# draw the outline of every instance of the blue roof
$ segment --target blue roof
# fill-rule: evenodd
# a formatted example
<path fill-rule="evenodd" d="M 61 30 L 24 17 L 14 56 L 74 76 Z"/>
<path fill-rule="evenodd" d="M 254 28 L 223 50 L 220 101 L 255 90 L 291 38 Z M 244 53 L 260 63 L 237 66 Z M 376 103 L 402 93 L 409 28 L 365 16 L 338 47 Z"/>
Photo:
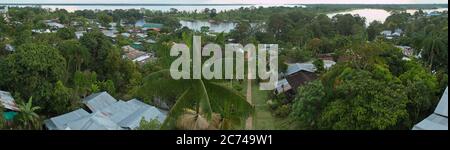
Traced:
<path fill-rule="evenodd" d="M 142 102 L 136 99 L 133 99 L 126 102 L 124 101 L 117 101 L 106 92 L 92 94 L 82 101 L 94 112 L 90 114 L 82 109 L 77 110 L 66 114 L 49 119 L 44 121 L 46 126 L 50 130 L 111 130 L 134 129 L 138 127 L 142 118 L 148 121 L 155 119 L 161 123 L 165 120 L 167 113 L 161 111 L 155 107 Z"/>
<path fill-rule="evenodd" d="M 117 102 L 117 100 L 109 94 L 106 92 L 102 92 L 100 93 L 96 93 L 84 98 L 83 103 L 93 112 L 95 112 L 107 107 Z"/>
<path fill-rule="evenodd" d="M 83 109 L 79 109 L 62 115 L 55 117 L 54 117 L 48 120 L 44 121 L 45 124 L 49 130 L 63 130 L 67 128 L 68 127 L 67 124 L 74 121 L 87 116 L 89 115 L 89 113 Z"/>

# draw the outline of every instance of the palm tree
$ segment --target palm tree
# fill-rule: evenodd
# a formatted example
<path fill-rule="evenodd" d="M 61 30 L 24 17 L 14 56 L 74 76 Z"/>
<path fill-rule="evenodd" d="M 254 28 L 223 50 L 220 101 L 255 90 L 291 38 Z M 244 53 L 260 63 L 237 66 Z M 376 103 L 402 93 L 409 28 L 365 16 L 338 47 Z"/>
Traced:
<path fill-rule="evenodd" d="M 139 93 L 148 97 L 152 97 L 155 96 L 169 98 L 175 96 L 176 101 L 175 102 L 162 126 L 163 129 L 179 128 L 180 129 L 190 129 L 194 130 L 199 129 L 236 129 L 242 127 L 245 119 L 253 112 L 253 108 L 246 100 L 242 94 L 227 86 L 225 86 L 226 83 L 222 81 L 206 80 L 201 79 L 175 80 L 170 77 L 170 71 L 166 69 L 151 74 L 144 79 L 144 84 L 141 88 Z"/>
<path fill-rule="evenodd" d="M 22 102 L 18 104 L 18 109 L 19 107 L 20 112 L 18 116 L 18 119 L 23 129 L 39 129 L 41 128 L 40 119 L 39 115 L 34 111 L 36 111 L 42 108 L 38 107 L 39 106 L 32 106 L 32 97 L 30 97 L 27 103 Z"/>
<path fill-rule="evenodd" d="M 426 58 L 430 69 L 433 69 L 434 62 L 435 57 L 442 53 L 444 50 L 448 50 L 447 49 L 445 46 L 445 39 L 442 38 L 440 34 L 436 33 L 430 33 L 423 41 L 421 45 L 425 54 L 426 54 L 427 58 Z"/>

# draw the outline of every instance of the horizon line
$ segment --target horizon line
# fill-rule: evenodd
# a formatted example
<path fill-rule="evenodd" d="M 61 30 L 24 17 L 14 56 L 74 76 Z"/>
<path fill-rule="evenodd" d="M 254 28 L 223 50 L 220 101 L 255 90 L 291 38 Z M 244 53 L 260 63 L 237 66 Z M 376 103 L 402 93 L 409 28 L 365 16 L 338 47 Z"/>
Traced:
<path fill-rule="evenodd" d="M 220 6 L 226 5 L 230 6 L 237 5 L 448 5 L 448 3 L 366 3 L 368 4 L 362 3 L 314 3 L 302 4 L 300 3 L 296 4 L 292 3 L 284 4 L 261 4 L 239 3 L 235 4 L 223 3 L 182 3 L 178 4 L 168 3 L 0 3 L 0 5 L 148 5 L 169 6 L 202 6 L 213 5 Z"/>

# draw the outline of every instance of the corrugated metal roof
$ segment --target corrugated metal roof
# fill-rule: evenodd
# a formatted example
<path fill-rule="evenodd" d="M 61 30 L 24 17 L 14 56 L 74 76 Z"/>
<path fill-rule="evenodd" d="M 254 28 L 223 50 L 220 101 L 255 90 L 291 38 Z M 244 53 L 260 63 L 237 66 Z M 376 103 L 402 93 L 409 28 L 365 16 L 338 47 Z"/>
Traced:
<path fill-rule="evenodd" d="M 45 121 L 44 122 L 46 126 L 49 130 L 63 130 L 68 127 L 67 126 L 68 123 L 78 120 L 83 117 L 89 116 L 89 113 L 83 109 L 79 109 L 62 115 L 55 117 L 54 117 Z"/>
<path fill-rule="evenodd" d="M 133 99 L 126 102 L 122 101 L 117 101 L 106 92 L 96 93 L 89 96 L 83 101 L 93 112 L 92 115 L 82 109 L 77 110 L 63 115 L 46 120 L 44 122 L 46 126 L 49 130 L 111 130 L 134 129 L 139 127 L 141 119 L 143 118 L 148 121 L 155 119 L 162 123 L 165 119 L 167 115 L 167 112 L 163 112 L 155 107 L 142 102 L 136 99 Z"/>
<path fill-rule="evenodd" d="M 429 116 L 425 119 L 414 126 L 412 130 L 448 130 L 448 87 L 447 87 L 442 96 L 439 103 L 434 112 L 434 113 Z"/>
<path fill-rule="evenodd" d="M 104 109 L 100 110 L 101 113 L 109 117 L 112 121 L 117 123 L 126 118 L 140 108 L 140 106 L 132 105 L 123 101 L 120 101 Z"/>
<path fill-rule="evenodd" d="M 108 117 L 102 114 L 103 113 L 96 112 L 73 122 L 71 122 L 67 124 L 68 128 L 65 129 L 67 130 L 124 130 L 114 122 Z"/>
<path fill-rule="evenodd" d="M 84 99 L 83 102 L 86 106 L 88 106 L 91 111 L 94 112 L 98 111 L 107 107 L 117 102 L 117 100 L 109 94 L 106 92 L 102 92 L 100 93 L 96 93 L 89 96 Z"/>
<path fill-rule="evenodd" d="M 304 71 L 313 72 L 317 71 L 316 70 L 315 66 L 311 63 L 294 63 L 296 64 L 292 64 L 288 66 L 288 70 L 287 68 L 286 74 L 289 75 L 296 73 L 303 70 Z"/>
<path fill-rule="evenodd" d="M 16 104 L 14 99 L 11 95 L 11 93 L 5 91 L 1 91 L 0 89 L 0 100 L 1 106 L 2 104 L 4 108 L 12 110 L 18 111 L 19 109 Z"/>
<path fill-rule="evenodd" d="M 413 130 L 448 130 L 448 118 L 434 114 L 431 115 L 419 123 L 414 126 Z"/>
<path fill-rule="evenodd" d="M 283 80 L 279 80 L 276 84 L 276 89 L 274 90 L 276 90 L 278 94 L 280 94 L 284 92 L 292 89 L 291 85 L 288 83 L 287 79 L 281 79 Z"/>
<path fill-rule="evenodd" d="M 447 87 L 443 94 L 437 107 L 438 108 L 436 108 L 434 113 L 447 117 L 448 117 L 448 87 Z"/>
<path fill-rule="evenodd" d="M 139 109 L 129 116 L 120 122 L 119 123 L 120 126 L 131 129 L 135 129 L 135 128 L 139 127 L 141 119 L 145 119 L 146 121 L 150 121 L 154 119 L 158 120 L 161 124 L 164 121 L 165 117 L 159 110 L 154 107 L 148 106 L 147 107 L 143 107 Z"/>

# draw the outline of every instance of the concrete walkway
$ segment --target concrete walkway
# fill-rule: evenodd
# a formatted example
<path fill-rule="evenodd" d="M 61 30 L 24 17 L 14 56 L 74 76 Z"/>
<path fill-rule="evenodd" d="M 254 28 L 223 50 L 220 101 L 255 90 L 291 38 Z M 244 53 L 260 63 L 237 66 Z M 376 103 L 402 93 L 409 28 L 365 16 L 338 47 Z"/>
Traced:
<path fill-rule="evenodd" d="M 247 95 L 246 93 L 247 102 L 253 106 L 252 97 L 252 80 L 249 79 L 247 82 Z M 248 119 L 247 117 L 245 129 L 248 130 L 252 130 L 253 128 L 253 118 L 251 114 Z"/>

